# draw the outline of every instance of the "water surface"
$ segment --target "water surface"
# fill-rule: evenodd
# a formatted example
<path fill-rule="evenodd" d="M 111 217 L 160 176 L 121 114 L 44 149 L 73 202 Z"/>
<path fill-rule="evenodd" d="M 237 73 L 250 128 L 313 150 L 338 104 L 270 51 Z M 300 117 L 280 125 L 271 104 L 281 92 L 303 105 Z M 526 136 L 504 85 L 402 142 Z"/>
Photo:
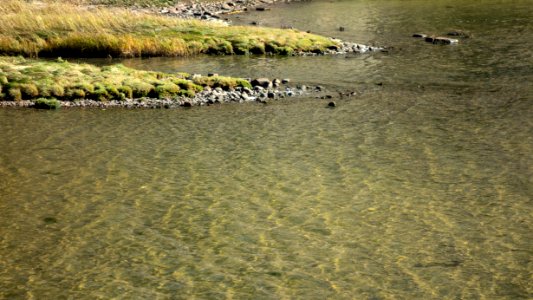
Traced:
<path fill-rule="evenodd" d="M 532 299 L 533 221 L 533 116 L 531 42 L 522 36 L 531 33 L 531 9 L 526 1 L 434 1 L 384 1 L 297 2 L 261 14 L 268 26 L 289 25 L 355 41 L 396 47 L 390 54 L 306 58 L 242 57 L 130 60 L 123 62 L 135 67 L 168 71 L 211 72 L 241 76 L 291 77 L 297 83 L 325 85 L 331 93 L 357 91 L 356 97 L 335 98 L 337 109 L 326 109 L 326 100 L 309 99 L 285 100 L 268 104 L 233 104 L 172 110 L 72 109 L 50 111 L 0 109 L 0 299 L 444 299 Z M 468 30 L 473 36 L 454 47 L 434 46 L 409 37 L 412 32 L 444 33 L 452 29 Z M 255 18 L 255 14 L 241 16 L 243 22 Z M 335 31 L 337 26 L 346 26 L 346 32 Z"/>

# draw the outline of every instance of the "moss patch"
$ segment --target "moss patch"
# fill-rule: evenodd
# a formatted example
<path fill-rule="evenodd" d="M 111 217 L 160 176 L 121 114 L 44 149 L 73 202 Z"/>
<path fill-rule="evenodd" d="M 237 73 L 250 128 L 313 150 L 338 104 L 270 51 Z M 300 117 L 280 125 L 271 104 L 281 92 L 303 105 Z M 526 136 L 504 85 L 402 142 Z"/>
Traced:
<path fill-rule="evenodd" d="M 70 63 L 62 60 L 54 61 L 47 61 L 27 59 L 20 57 L 0 57 L 0 100 L 18 101 L 23 100 L 48 100 L 53 99 L 65 101 L 71 101 L 79 99 L 91 99 L 99 101 L 120 100 L 145 97 L 160 98 L 171 98 L 177 96 L 194 96 L 196 92 L 202 91 L 205 86 L 218 87 L 229 89 L 239 86 L 250 87 L 250 83 L 244 79 L 218 76 L 214 77 L 201 77 L 190 80 L 186 79 L 189 75 L 185 73 L 166 73 L 136 70 L 119 64 L 105 67 L 99 67 L 87 64 L 80 64 Z"/>

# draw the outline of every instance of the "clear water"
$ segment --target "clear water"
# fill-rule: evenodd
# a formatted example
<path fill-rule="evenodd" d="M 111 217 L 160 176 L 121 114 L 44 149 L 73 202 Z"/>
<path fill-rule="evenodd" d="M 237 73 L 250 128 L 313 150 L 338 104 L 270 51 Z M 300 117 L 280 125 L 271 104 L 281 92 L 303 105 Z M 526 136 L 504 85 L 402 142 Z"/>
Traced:
<path fill-rule="evenodd" d="M 531 31 L 532 9 L 527 1 L 372 1 L 313 2 L 283 5 L 261 14 L 265 24 L 275 27 L 289 18 L 293 26 L 360 42 L 395 46 L 392 53 L 352 57 L 276 58 L 248 57 L 130 60 L 123 63 L 148 69 L 227 73 L 240 76 L 264 75 L 293 78 L 295 82 L 326 85 L 331 92 L 358 91 L 355 97 L 336 98 L 337 108 L 328 110 L 324 99 L 283 100 L 269 105 L 237 104 L 170 110 L 80 110 L 39 111 L 20 109 L 1 109 L 0 117 L 0 299 L 401 299 L 533 299 L 533 113 Z M 474 36 L 453 47 L 434 46 L 409 37 L 414 32 L 444 33 L 452 29 L 467 30 Z M 335 32 L 337 26 L 346 26 L 346 32 Z M 242 15 L 242 23 L 256 14 Z"/>

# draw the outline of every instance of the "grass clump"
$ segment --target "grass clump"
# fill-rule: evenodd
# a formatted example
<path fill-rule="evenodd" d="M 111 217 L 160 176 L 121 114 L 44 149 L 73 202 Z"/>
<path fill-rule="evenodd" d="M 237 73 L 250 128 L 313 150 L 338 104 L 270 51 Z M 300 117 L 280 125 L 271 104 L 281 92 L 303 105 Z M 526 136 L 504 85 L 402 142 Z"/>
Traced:
<path fill-rule="evenodd" d="M 101 101 L 119 100 L 148 97 L 157 98 L 170 98 L 178 96 L 187 96 L 192 97 L 206 86 L 230 89 L 238 86 L 251 87 L 250 83 L 244 79 L 218 76 L 212 77 L 201 77 L 189 80 L 183 78 L 189 74 L 181 73 L 174 74 L 131 69 L 119 64 L 105 67 L 99 67 L 87 64 L 76 64 L 63 61 L 50 61 L 27 59 L 20 57 L 0 57 L 0 100 L 16 101 L 42 99 L 54 99 L 60 101 L 72 101 L 80 99 L 90 99 Z"/>
<path fill-rule="evenodd" d="M 59 100 L 53 99 L 39 98 L 34 101 L 34 107 L 40 109 L 57 109 L 61 107 L 61 104 Z"/>
<path fill-rule="evenodd" d="M 89 8 L 50 1 L 39 4 L 31 4 L 21 0 L 5 0 L 0 3 L 0 55 L 21 55 L 29 57 L 59 56 L 82 57 L 109 57 L 186 56 L 204 53 L 221 55 L 244 54 L 263 54 L 267 53 L 287 55 L 300 51 L 321 51 L 338 44 L 331 39 L 291 29 L 279 29 L 244 26 L 229 26 L 218 23 L 195 20 L 185 20 L 171 17 L 134 12 L 121 8 L 111 7 Z M 112 2 L 126 2 L 126 0 L 108 0 Z"/>

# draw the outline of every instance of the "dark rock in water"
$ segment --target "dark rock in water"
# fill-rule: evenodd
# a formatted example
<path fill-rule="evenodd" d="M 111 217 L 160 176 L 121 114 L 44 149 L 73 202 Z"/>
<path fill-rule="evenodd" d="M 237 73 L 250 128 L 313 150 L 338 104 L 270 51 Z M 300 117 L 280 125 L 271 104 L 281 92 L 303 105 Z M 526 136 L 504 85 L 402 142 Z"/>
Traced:
<path fill-rule="evenodd" d="M 53 217 L 47 217 L 43 218 L 43 220 L 46 224 L 50 224 L 57 223 L 57 219 Z"/>
<path fill-rule="evenodd" d="M 281 82 L 283 83 L 281 84 L 286 84 L 290 82 L 290 79 L 286 78 L 284 80 L 283 78 Z"/>
<path fill-rule="evenodd" d="M 208 73 L 208 77 L 212 77 L 217 76 L 219 75 L 216 73 Z"/>
<path fill-rule="evenodd" d="M 345 27 L 341 26 L 339 27 L 339 31 L 342 31 L 340 32 L 345 31 Z"/>
<path fill-rule="evenodd" d="M 336 107 L 336 103 L 333 101 L 332 101 L 328 103 L 328 107 L 332 108 L 335 107 Z"/>
<path fill-rule="evenodd" d="M 256 11 L 266 11 L 270 10 L 270 8 L 262 7 L 256 7 Z"/>
<path fill-rule="evenodd" d="M 258 25 L 259 23 L 257 21 L 253 21 L 249 23 L 252 25 Z"/>
<path fill-rule="evenodd" d="M 321 86 L 316 86 L 315 89 L 317 91 L 322 91 L 324 88 Z"/>
<path fill-rule="evenodd" d="M 427 36 L 426 34 L 416 33 L 412 35 L 412 37 L 419 38 L 426 38 Z"/>
<path fill-rule="evenodd" d="M 334 96 L 327 94 L 329 95 L 325 95 L 325 98 L 328 99 L 332 99 L 333 97 Z"/>
<path fill-rule="evenodd" d="M 455 30 L 447 33 L 448 36 L 456 36 L 465 38 L 469 38 L 470 36 L 470 34 L 466 32 L 459 30 Z"/>
<path fill-rule="evenodd" d="M 275 93 L 273 92 L 268 92 L 267 95 L 267 97 L 273 99 L 271 98 L 275 98 Z"/>
<path fill-rule="evenodd" d="M 426 36 L 425 39 L 426 43 L 427 42 L 433 43 L 434 39 L 434 37 L 428 36 Z"/>
<path fill-rule="evenodd" d="M 450 44 L 457 44 L 459 41 L 456 39 L 449 38 L 445 37 L 435 37 L 433 41 L 433 44 L 445 44 L 443 45 Z"/>
<path fill-rule="evenodd" d="M 272 82 L 267 78 L 258 78 L 251 81 L 251 85 L 255 87 L 256 86 L 260 86 L 264 88 L 268 88 L 272 87 Z"/>
<path fill-rule="evenodd" d="M 189 102 L 185 102 L 181 105 L 184 107 L 192 107 L 192 104 Z M 217 99 L 216 101 L 218 101 Z"/>

